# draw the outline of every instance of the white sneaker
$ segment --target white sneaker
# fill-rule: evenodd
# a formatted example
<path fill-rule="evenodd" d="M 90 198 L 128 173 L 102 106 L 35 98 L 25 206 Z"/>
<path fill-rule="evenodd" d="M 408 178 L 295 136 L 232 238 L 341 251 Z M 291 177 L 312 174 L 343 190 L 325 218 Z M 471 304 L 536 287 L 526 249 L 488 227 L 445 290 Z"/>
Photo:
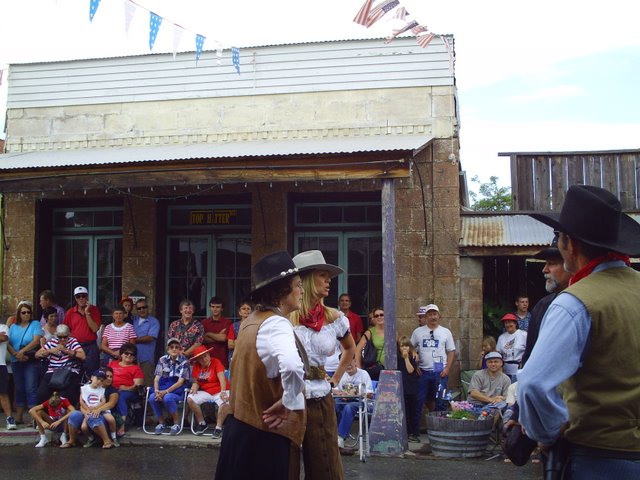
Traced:
<path fill-rule="evenodd" d="M 67 443 L 68 441 L 68 437 L 66 433 L 62 433 L 60 437 L 60 443 L 63 444 Z"/>
<path fill-rule="evenodd" d="M 37 445 L 34 447 L 38 448 L 42 448 L 46 446 L 49 442 L 48 438 L 46 437 L 41 437 L 41 438 Z"/>
<path fill-rule="evenodd" d="M 339 448 L 344 448 L 344 439 L 340 436 L 338 436 L 338 444 Z"/>

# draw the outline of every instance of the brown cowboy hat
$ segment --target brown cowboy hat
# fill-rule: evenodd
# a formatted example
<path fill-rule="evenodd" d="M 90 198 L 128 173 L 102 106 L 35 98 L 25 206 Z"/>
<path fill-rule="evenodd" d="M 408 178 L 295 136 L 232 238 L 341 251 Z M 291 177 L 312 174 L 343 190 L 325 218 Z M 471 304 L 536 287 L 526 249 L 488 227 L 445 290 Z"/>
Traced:
<path fill-rule="evenodd" d="M 533 213 L 530 216 L 553 228 L 590 245 L 605 248 L 611 251 L 634 256 L 640 254 L 640 225 L 634 219 L 622 212 L 620 202 L 617 197 L 610 192 L 602 188 L 584 185 L 574 185 L 568 189 L 565 200 L 560 213 L 555 212 Z"/>

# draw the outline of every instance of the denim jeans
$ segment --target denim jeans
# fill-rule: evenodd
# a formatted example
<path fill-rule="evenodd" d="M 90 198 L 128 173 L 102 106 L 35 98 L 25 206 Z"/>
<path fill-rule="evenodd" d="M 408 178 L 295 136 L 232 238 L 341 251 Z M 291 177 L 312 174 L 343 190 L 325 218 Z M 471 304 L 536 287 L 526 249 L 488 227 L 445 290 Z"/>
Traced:
<path fill-rule="evenodd" d="M 85 415 L 81 411 L 77 410 L 72 412 L 68 419 L 68 423 L 76 430 L 80 431 Z M 97 417 L 87 417 L 87 426 L 93 431 L 96 427 L 103 426 L 108 429 L 108 425 L 102 413 Z"/>
<path fill-rule="evenodd" d="M 440 372 L 425 370 L 421 370 L 421 374 L 419 378 L 418 387 L 418 392 L 414 423 L 419 425 L 424 405 L 426 401 L 436 399 L 439 385 L 442 385 L 443 389 L 448 385 L 448 376 L 444 377 L 440 377 Z M 438 404 L 439 400 L 436 400 L 436 410 L 446 409 L 446 406 Z"/>
<path fill-rule="evenodd" d="M 154 413 L 157 418 L 162 418 L 162 404 L 164 404 L 166 409 L 167 409 L 168 413 L 173 414 L 177 412 L 178 408 L 178 404 L 183 398 L 183 394 L 179 395 L 171 392 L 165 395 L 162 400 L 156 400 L 156 396 L 154 391 L 149 398 L 149 402 Z"/>
<path fill-rule="evenodd" d="M 128 416 L 127 415 L 128 409 L 129 402 L 130 403 L 138 398 L 137 392 L 120 390 L 119 393 L 119 397 L 117 406 L 117 410 L 120 415 L 124 417 Z"/>
<path fill-rule="evenodd" d="M 336 414 L 338 422 L 338 433 L 340 437 L 344 438 L 348 437 L 351 427 L 358 412 L 359 402 L 347 402 L 339 400 L 336 400 Z"/>
<path fill-rule="evenodd" d="M 15 403 L 17 407 L 26 407 L 30 408 L 36 406 L 38 402 L 37 394 L 40 374 L 41 365 L 39 361 L 28 361 L 26 362 L 12 362 L 11 365 L 13 373 L 15 389 Z"/>
<path fill-rule="evenodd" d="M 563 478 L 566 480 L 607 480 L 611 479 L 620 480 L 636 480 L 640 478 L 640 460 L 627 460 L 603 458 L 578 455 L 570 455 Z"/>

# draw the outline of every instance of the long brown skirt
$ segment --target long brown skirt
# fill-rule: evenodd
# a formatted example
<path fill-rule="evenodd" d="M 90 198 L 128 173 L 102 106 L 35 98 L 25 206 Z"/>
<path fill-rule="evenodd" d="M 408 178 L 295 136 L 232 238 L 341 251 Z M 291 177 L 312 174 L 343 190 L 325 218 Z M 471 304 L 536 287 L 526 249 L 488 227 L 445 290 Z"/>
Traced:
<path fill-rule="evenodd" d="M 305 480 L 344 480 L 344 475 L 342 461 L 337 442 L 337 423 L 334 400 L 330 394 L 320 399 L 310 399 L 306 400 L 307 416 L 307 424 L 305 436 L 303 442 L 303 455 Z"/>

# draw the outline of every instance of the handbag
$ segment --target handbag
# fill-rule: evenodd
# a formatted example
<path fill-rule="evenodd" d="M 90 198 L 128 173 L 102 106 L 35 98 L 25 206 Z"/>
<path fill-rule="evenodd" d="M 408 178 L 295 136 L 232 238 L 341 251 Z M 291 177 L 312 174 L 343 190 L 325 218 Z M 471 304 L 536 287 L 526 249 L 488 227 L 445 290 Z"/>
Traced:
<path fill-rule="evenodd" d="M 32 349 L 28 351 L 23 353 L 28 360 L 26 361 L 31 362 L 33 362 L 37 360 L 36 356 L 35 355 L 38 350 L 41 347 L 37 346 Z M 32 323 L 30 323 L 30 324 L 27 328 L 23 334 L 20 342 L 21 348 L 25 346 L 27 345 L 25 343 L 23 346 L 23 342 L 27 333 L 30 331 Z"/>
<path fill-rule="evenodd" d="M 55 369 L 48 383 L 49 388 L 53 390 L 63 390 L 69 387 L 73 373 L 70 365 L 65 365 Z"/>
<path fill-rule="evenodd" d="M 362 351 L 362 368 L 367 369 L 373 366 L 377 363 L 377 350 L 374 345 L 372 341 L 368 339 L 365 334 L 364 338 L 366 342 L 364 347 Z"/>

